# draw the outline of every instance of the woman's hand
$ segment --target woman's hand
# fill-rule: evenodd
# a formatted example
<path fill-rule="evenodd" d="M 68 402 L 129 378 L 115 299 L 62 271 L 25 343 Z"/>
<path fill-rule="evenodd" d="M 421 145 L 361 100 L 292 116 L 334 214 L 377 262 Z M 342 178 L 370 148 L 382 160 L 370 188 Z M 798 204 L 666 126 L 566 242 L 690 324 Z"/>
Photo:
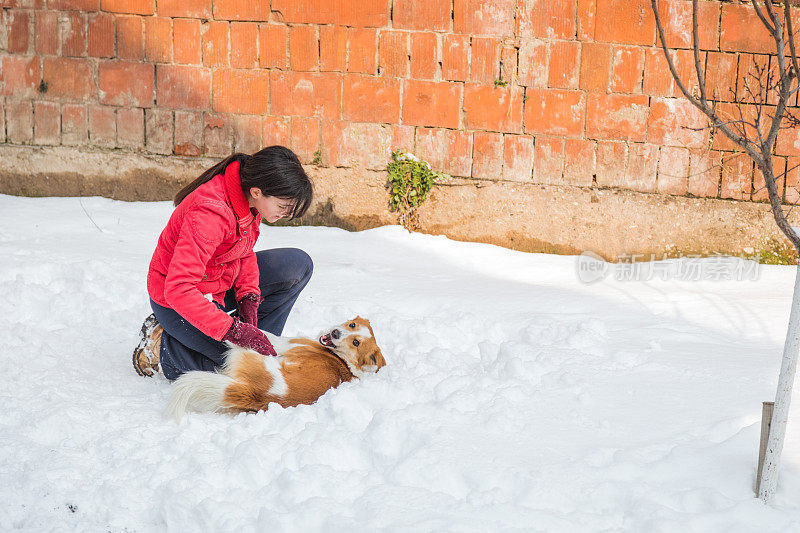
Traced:
<path fill-rule="evenodd" d="M 229 341 L 239 346 L 253 350 L 265 356 L 273 356 L 277 355 L 274 348 L 265 334 L 255 326 L 243 322 L 234 316 L 233 322 L 229 330 L 222 338 L 223 341 Z"/>
<path fill-rule="evenodd" d="M 243 323 L 257 327 L 257 313 L 258 307 L 262 299 L 260 296 L 254 293 L 249 293 L 241 298 L 238 303 L 238 316 Z"/>

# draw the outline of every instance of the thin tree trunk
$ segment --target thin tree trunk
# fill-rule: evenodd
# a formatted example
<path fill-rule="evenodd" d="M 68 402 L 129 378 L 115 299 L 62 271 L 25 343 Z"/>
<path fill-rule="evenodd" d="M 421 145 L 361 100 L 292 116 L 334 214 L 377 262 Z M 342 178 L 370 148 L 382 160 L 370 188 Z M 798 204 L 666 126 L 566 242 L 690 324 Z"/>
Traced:
<path fill-rule="evenodd" d="M 776 490 L 779 464 L 784 441 L 787 421 L 800 344 L 800 262 L 797 268 L 790 315 L 777 389 L 770 433 L 763 468 L 759 496 L 764 502 L 769 502 Z"/>

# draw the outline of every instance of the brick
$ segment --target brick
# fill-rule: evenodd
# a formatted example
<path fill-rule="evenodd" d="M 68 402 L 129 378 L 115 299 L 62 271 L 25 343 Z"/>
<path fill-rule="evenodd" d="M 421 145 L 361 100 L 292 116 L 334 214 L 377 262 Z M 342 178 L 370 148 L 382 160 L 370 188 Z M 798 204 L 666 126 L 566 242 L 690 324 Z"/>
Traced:
<path fill-rule="evenodd" d="M 397 29 L 418 30 L 446 31 L 450 30 L 451 14 L 451 0 L 432 0 L 421 2 L 414 0 L 394 0 L 392 4 L 392 27 Z"/>
<path fill-rule="evenodd" d="M 800 128 L 794 127 L 795 128 L 790 128 L 779 130 L 775 146 L 775 153 L 778 155 L 787 156 L 800 156 Z M 715 135 L 723 135 L 720 131 L 719 133 L 715 133 Z"/>
<path fill-rule="evenodd" d="M 718 195 L 718 191 L 721 174 L 721 152 L 704 149 L 690 150 L 690 160 L 687 192 L 694 196 L 716 198 Z"/>
<path fill-rule="evenodd" d="M 546 87 L 548 79 L 548 50 L 546 41 L 534 40 L 522 40 L 519 52 L 519 60 L 518 81 L 520 85 L 531 87 Z"/>
<path fill-rule="evenodd" d="M 410 35 L 410 74 L 412 78 L 423 79 L 433 79 L 436 73 L 438 64 L 437 57 L 437 41 L 436 34 L 428 32 L 417 32 Z"/>
<path fill-rule="evenodd" d="M 753 103 L 760 101 L 759 93 L 758 84 L 758 78 L 766 78 L 770 65 L 770 57 L 765 55 L 761 55 L 739 54 L 739 61 L 738 74 L 736 84 L 737 101 Z"/>
<path fill-rule="evenodd" d="M 765 202 L 769 202 L 769 194 L 764 176 L 758 166 L 754 165 L 753 189 L 751 197 L 752 201 Z M 787 158 L 773 157 L 773 168 L 775 184 L 777 189 L 778 196 L 783 202 L 784 194 L 784 174 L 786 170 Z"/>
<path fill-rule="evenodd" d="M 581 186 L 591 186 L 593 182 L 593 178 L 595 171 L 595 141 L 576 139 L 566 139 L 564 146 L 564 168 L 563 173 L 564 181 L 571 184 Z"/>
<path fill-rule="evenodd" d="M 643 85 L 644 93 L 655 96 L 678 97 L 683 97 L 669 70 L 667 61 L 661 49 L 655 48 L 645 50 L 645 71 Z M 675 65 L 677 73 L 690 92 L 694 93 L 698 86 L 693 54 L 691 50 L 675 50 L 670 53 Z"/>
<path fill-rule="evenodd" d="M 347 28 L 339 26 L 319 26 L 319 32 L 320 70 L 325 71 L 346 71 L 347 57 Z"/>
<path fill-rule="evenodd" d="M 35 17 L 35 24 L 34 37 L 36 53 L 42 55 L 58 55 L 59 51 L 59 33 L 58 14 L 54 11 L 37 11 Z"/>
<path fill-rule="evenodd" d="M 318 118 L 302 117 L 292 117 L 291 140 L 290 149 L 295 152 L 302 164 L 309 164 L 315 159 L 316 154 L 319 150 L 320 126 Z"/>
<path fill-rule="evenodd" d="M 714 52 L 708 52 L 705 73 L 707 96 L 711 99 L 723 101 L 733 101 L 735 98 L 735 92 L 737 76 L 737 56 L 733 54 Z"/>
<path fill-rule="evenodd" d="M 270 84 L 271 114 L 281 116 L 298 115 L 307 117 L 312 116 L 336 120 L 340 120 L 341 92 L 341 78 L 338 74 L 330 73 L 303 73 L 287 72 L 272 70 L 269 74 Z"/>
<path fill-rule="evenodd" d="M 173 19 L 173 55 L 175 63 L 186 64 L 198 64 L 202 63 L 202 53 L 201 30 L 200 21 L 195 19 Z"/>
<path fill-rule="evenodd" d="M 409 53 L 409 42 L 408 33 L 388 30 L 380 31 L 379 38 L 379 70 L 381 76 L 394 77 L 399 77 L 403 78 L 408 76 Z M 465 41 L 468 49 L 468 37 L 461 41 Z M 463 61 L 466 65 L 466 54 Z M 443 65 L 443 77 L 445 68 Z"/>
<path fill-rule="evenodd" d="M 102 11 L 143 15 L 154 15 L 154 0 L 101 0 L 100 7 Z"/>
<path fill-rule="evenodd" d="M 62 144 L 70 146 L 84 145 L 88 143 L 88 120 L 87 109 L 85 105 L 67 104 L 63 104 L 61 112 Z"/>
<path fill-rule="evenodd" d="M 454 0 L 453 9 L 454 18 L 453 27 L 454 33 L 480 34 L 498 36 L 513 36 L 515 31 L 514 17 L 517 0 L 495 0 L 490 2 L 483 0 Z"/>
<path fill-rule="evenodd" d="M 417 128 L 415 143 L 416 155 L 430 164 L 433 170 L 443 172 L 452 176 L 467 177 L 471 176 L 472 157 L 473 151 L 472 135 L 464 131 L 447 129 L 431 128 Z"/>
<path fill-rule="evenodd" d="M 585 41 L 594 39 L 596 19 L 596 0 L 578 0 L 577 9 L 577 36 L 579 40 Z"/>
<path fill-rule="evenodd" d="M 611 85 L 612 92 L 625 93 L 641 93 L 643 80 L 645 58 L 643 49 L 638 47 L 628 46 L 616 46 L 614 49 L 612 81 Z"/>
<path fill-rule="evenodd" d="M 87 48 L 86 29 L 86 17 L 84 13 L 74 12 L 68 12 L 60 17 L 61 41 L 61 54 L 64 56 L 81 57 L 85 57 Z"/>
<path fill-rule="evenodd" d="M 459 127 L 461 87 L 458 83 L 405 80 L 403 94 L 403 123 L 411 125 L 441 127 L 454 129 Z"/>
<path fill-rule="evenodd" d="M 735 153 L 733 154 L 727 154 L 723 157 L 722 166 L 721 198 L 741 200 L 749 200 L 753 176 L 753 162 L 745 153 Z"/>
<path fill-rule="evenodd" d="M 87 32 L 87 52 L 90 57 L 98 57 L 109 58 L 114 56 L 115 52 L 115 33 L 114 16 L 107 13 L 88 13 Z"/>
<path fill-rule="evenodd" d="M 360 124 L 335 121 L 326 124 L 322 131 L 323 145 L 323 160 L 336 167 L 353 167 L 371 170 L 385 170 L 390 159 L 392 135 L 392 129 L 390 125 L 370 124 Z"/>
<path fill-rule="evenodd" d="M 800 202 L 800 159 L 793 157 L 789 157 L 787 161 L 787 166 L 785 180 L 785 188 L 784 201 L 789 204 L 794 205 Z"/>
<path fill-rule="evenodd" d="M 567 89 L 577 89 L 578 85 L 580 64 L 579 56 L 580 56 L 581 45 L 577 42 L 556 41 L 551 43 L 549 75 L 548 82 L 548 87 Z"/>
<path fill-rule="evenodd" d="M 242 115 L 232 116 L 232 127 L 233 133 L 234 151 L 249 154 L 255 153 L 261 149 L 262 120 L 260 116 Z"/>
<path fill-rule="evenodd" d="M 481 83 L 493 84 L 499 78 L 500 48 L 500 40 L 495 38 L 483 37 L 473 37 L 471 41 L 472 55 L 469 80 Z"/>
<path fill-rule="evenodd" d="M 629 44 L 651 46 L 655 44 L 655 21 L 652 11 L 650 0 L 597 0 L 597 19 L 595 33 L 595 40 L 602 42 L 608 42 L 618 44 Z"/>
<path fill-rule="evenodd" d="M 259 70 L 246 70 L 220 69 L 214 71 L 212 85 L 213 103 L 212 107 L 214 111 L 219 113 L 264 114 L 268 113 L 269 95 L 269 79 L 267 73 Z"/>
<path fill-rule="evenodd" d="M 315 26 L 307 25 L 295 26 L 289 28 L 289 57 L 291 69 L 295 71 L 306 71 L 317 70 L 319 65 L 319 46 Z"/>
<path fill-rule="evenodd" d="M 117 135 L 116 146 L 128 150 L 139 151 L 143 149 L 144 145 L 144 117 L 142 109 L 138 108 L 121 108 L 117 110 L 116 121 L 116 131 Z"/>
<path fill-rule="evenodd" d="M 502 175 L 503 151 L 503 136 L 501 133 L 483 132 L 475 132 L 473 138 L 473 153 L 472 176 L 476 178 L 496 180 L 501 179 Z"/>
<path fill-rule="evenodd" d="M 623 142 L 609 141 L 598 141 L 596 148 L 596 181 L 597 185 L 603 187 L 618 186 L 623 185 L 626 171 L 628 156 L 628 144 Z"/>
<path fill-rule="evenodd" d="M 8 22 L 7 47 L 7 51 L 11 53 L 27 53 L 30 46 L 30 28 L 32 21 L 31 16 L 31 12 L 20 10 L 9 10 L 7 17 Z"/>
<path fill-rule="evenodd" d="M 160 154 L 168 155 L 172 153 L 173 147 L 173 127 L 174 125 L 172 111 L 160 109 L 151 109 L 145 109 L 145 144 L 147 151 Z"/>
<path fill-rule="evenodd" d="M 145 19 L 145 45 L 146 57 L 149 62 L 167 63 L 172 61 L 172 38 L 171 19 L 163 17 L 149 17 Z"/>
<path fill-rule="evenodd" d="M 262 145 L 265 147 L 276 145 L 287 146 L 290 144 L 290 125 L 289 120 L 283 117 L 264 116 L 262 122 Z"/>
<path fill-rule="evenodd" d="M 157 9 L 158 15 L 166 17 L 184 17 L 196 19 L 206 19 L 211 18 L 211 8 L 212 0 L 157 0 Z M 252 2 L 253 5 L 261 2 Z"/>
<path fill-rule="evenodd" d="M 100 8 L 100 0 L 48 0 L 47 7 L 52 10 L 67 11 L 67 10 L 88 11 L 98 11 Z"/>
<path fill-rule="evenodd" d="M 612 49 L 611 45 L 599 43 L 583 43 L 581 53 L 580 81 L 578 86 L 582 89 L 595 92 L 606 93 L 609 87 L 609 77 L 611 69 L 611 65 Z"/>
<path fill-rule="evenodd" d="M 655 145 L 643 143 L 630 143 L 629 148 L 628 161 L 623 188 L 643 192 L 656 192 L 656 181 L 659 147 Z"/>
<path fill-rule="evenodd" d="M 249 22 L 232 22 L 230 28 L 230 35 L 231 47 L 230 54 L 231 66 L 234 68 L 256 68 L 258 65 L 258 24 Z"/>
<path fill-rule="evenodd" d="M 444 34 L 442 38 L 442 75 L 443 79 L 453 81 L 466 81 L 469 73 L 469 59 L 470 37 L 467 35 L 462 35 Z"/>
<path fill-rule="evenodd" d="M 100 102 L 104 104 L 123 106 L 144 107 L 149 107 L 153 105 L 153 93 L 154 71 L 153 66 L 145 63 L 118 61 L 100 61 L 99 66 L 99 78 Z"/>
<path fill-rule="evenodd" d="M 660 151 L 658 165 L 657 188 L 657 192 L 664 194 L 685 195 L 688 190 L 689 156 L 689 150 L 681 147 L 673 147 L 661 146 Z"/>
<path fill-rule="evenodd" d="M 342 118 L 347 121 L 360 122 L 391 123 L 398 123 L 400 118 L 400 81 L 395 79 L 386 79 L 352 74 L 344 76 L 342 96 Z"/>
<path fill-rule="evenodd" d="M 595 139 L 610 139 L 634 141 L 644 141 L 647 134 L 648 106 L 648 100 L 647 96 L 623 95 L 608 95 L 589 93 L 587 97 L 586 132 L 587 137 Z"/>
<path fill-rule="evenodd" d="M 227 117 L 223 115 L 218 115 L 206 113 L 204 119 L 204 152 L 206 156 L 215 157 L 228 157 L 231 153 L 231 140 L 230 125 Z"/>
<path fill-rule="evenodd" d="M 767 54 L 775 51 L 775 42 L 753 9 L 752 5 L 746 4 L 723 4 L 720 23 L 720 51 L 727 51 L 761 53 Z"/>
<path fill-rule="evenodd" d="M 648 129 L 648 140 L 654 144 L 680 146 L 691 148 L 701 148 L 708 145 L 710 130 L 704 129 L 697 131 L 687 128 L 704 128 L 707 124 L 707 118 L 688 101 L 681 98 L 670 99 L 660 98 L 652 98 L 651 102 Z"/>
<path fill-rule="evenodd" d="M 259 56 L 259 63 L 262 68 L 273 68 L 286 69 L 288 65 L 287 45 L 288 39 L 288 31 L 287 26 L 267 24 L 263 24 L 259 26 L 259 41 L 260 45 Z"/>
<path fill-rule="evenodd" d="M 61 128 L 60 119 L 61 112 L 58 104 L 52 102 L 38 101 L 34 103 L 34 144 L 41 145 L 59 145 Z"/>
<path fill-rule="evenodd" d="M 564 140 L 559 138 L 552 138 L 539 137 L 535 138 L 534 153 L 533 183 L 561 185 L 566 184 L 563 177 L 564 155 Z"/>
<path fill-rule="evenodd" d="M 229 26 L 228 22 L 212 21 L 204 25 L 205 31 L 202 36 L 203 64 L 207 66 L 216 67 L 223 67 L 228 66 L 229 40 Z"/>
<path fill-rule="evenodd" d="M 517 85 L 517 64 L 518 60 L 517 55 L 517 48 L 510 46 L 504 46 L 501 50 L 500 79 L 508 82 Z"/>
<path fill-rule="evenodd" d="M 40 59 L 36 56 L 28 57 L 9 55 L 5 55 L 0 58 L 0 80 L 2 83 L 0 87 L 0 95 L 7 96 L 12 96 L 16 98 L 31 98 L 38 95 L 37 89 L 42 78 L 40 66 Z"/>
<path fill-rule="evenodd" d="M 751 124 L 755 123 L 758 110 L 757 105 L 742 105 L 740 110 L 736 105 L 728 103 L 719 103 L 717 106 L 717 116 L 724 122 L 735 120 L 743 120 Z M 714 131 L 711 146 L 713 149 L 724 150 L 741 150 L 741 148 L 724 134 L 720 129 Z M 761 133 L 763 137 L 767 136 L 769 120 L 763 120 L 764 117 L 775 113 L 775 108 L 771 106 L 764 106 L 762 109 L 762 119 L 760 123 Z M 787 155 L 787 137 L 780 135 L 786 132 L 779 132 L 778 140 L 780 144 L 776 143 L 776 152 L 779 155 Z M 758 134 L 753 127 L 748 124 L 736 124 L 740 129 L 743 128 L 745 135 L 752 139 L 758 139 Z M 733 131 L 737 132 L 734 126 Z"/>
<path fill-rule="evenodd" d="M 530 182 L 532 178 L 534 151 L 534 146 L 533 137 L 526 135 L 505 135 L 504 140 L 503 179 L 508 180 L 524 182 Z"/>
<path fill-rule="evenodd" d="M 517 12 L 517 26 L 516 35 L 523 37 L 540 37 L 550 39 L 573 39 L 576 34 L 576 0 L 521 0 Z"/>
<path fill-rule="evenodd" d="M 142 60 L 144 57 L 144 38 L 142 17 L 137 16 L 116 16 L 116 28 L 117 56 L 119 59 Z"/>
<path fill-rule="evenodd" d="M 414 144 L 415 128 L 412 126 L 398 125 L 396 124 L 391 126 L 392 132 L 391 149 L 392 151 L 401 150 L 414 153 L 413 152 L 415 148 Z"/>
<path fill-rule="evenodd" d="M 269 20 L 270 12 L 270 2 L 265 0 L 213 0 L 213 12 L 215 20 L 236 20 L 265 21 Z"/>
<path fill-rule="evenodd" d="M 671 48 L 691 48 L 693 39 L 692 32 L 692 0 L 660 0 L 659 5 L 659 13 L 663 25 L 667 46 Z M 704 1 L 698 3 L 698 25 L 699 49 L 704 50 L 718 50 L 719 36 L 720 6 L 719 2 Z M 657 39 L 656 44 L 660 44 L 660 39 Z"/>
<path fill-rule="evenodd" d="M 97 147 L 114 148 L 116 143 L 116 127 L 115 110 L 111 107 L 95 105 L 88 106 L 89 134 L 90 144 Z"/>
<path fill-rule="evenodd" d="M 349 51 L 348 72 L 356 72 L 374 75 L 376 72 L 376 58 L 377 46 L 376 39 L 377 35 L 375 29 L 363 28 L 348 28 L 348 45 Z"/>
<path fill-rule="evenodd" d="M 156 88 L 157 106 L 171 108 L 204 110 L 209 108 L 211 101 L 211 74 L 206 68 L 181 65 L 156 65 Z"/>
<path fill-rule="evenodd" d="M 517 86 L 496 87 L 491 85 L 471 84 L 464 84 L 464 109 L 465 125 L 466 129 L 479 129 L 512 133 L 522 133 L 522 123 L 523 97 L 521 88 Z"/>
<path fill-rule="evenodd" d="M 202 154 L 204 123 L 202 113 L 196 112 L 175 110 L 174 119 L 174 154 L 184 156 L 198 156 Z"/>
<path fill-rule="evenodd" d="M 280 12 L 285 22 L 290 23 L 332 24 L 356 27 L 383 27 L 388 25 L 389 19 L 389 4 L 382 0 L 369 0 L 358 2 L 351 1 L 309 0 L 272 0 L 271 9 Z M 246 3 L 246 0 L 239 0 Z"/>
<path fill-rule="evenodd" d="M 566 136 L 579 136 L 583 133 L 585 110 L 585 100 L 583 92 L 554 89 L 538 89 L 528 88 L 526 92 L 526 99 L 524 109 L 524 124 L 525 132 L 529 133 Z"/>
<path fill-rule="evenodd" d="M 48 88 L 46 93 L 49 98 L 56 98 L 68 101 L 84 101 L 94 98 L 96 92 L 92 72 L 92 66 L 88 60 L 71 58 L 45 57 L 43 61 L 43 79 L 47 84 Z"/>
<path fill-rule="evenodd" d="M 6 122 L 7 142 L 15 144 L 29 144 L 33 142 L 33 114 L 31 100 L 25 100 L 19 101 L 13 100 L 7 100 L 5 109 L 6 115 Z"/>

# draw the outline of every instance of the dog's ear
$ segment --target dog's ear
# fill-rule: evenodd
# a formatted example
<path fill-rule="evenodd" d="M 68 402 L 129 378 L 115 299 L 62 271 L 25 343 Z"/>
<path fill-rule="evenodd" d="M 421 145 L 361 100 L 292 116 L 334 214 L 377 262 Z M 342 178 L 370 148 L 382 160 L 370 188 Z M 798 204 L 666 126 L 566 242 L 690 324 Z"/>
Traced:
<path fill-rule="evenodd" d="M 375 371 L 386 365 L 385 360 L 380 349 L 376 346 L 374 350 L 366 357 L 366 364 L 375 367 Z"/>

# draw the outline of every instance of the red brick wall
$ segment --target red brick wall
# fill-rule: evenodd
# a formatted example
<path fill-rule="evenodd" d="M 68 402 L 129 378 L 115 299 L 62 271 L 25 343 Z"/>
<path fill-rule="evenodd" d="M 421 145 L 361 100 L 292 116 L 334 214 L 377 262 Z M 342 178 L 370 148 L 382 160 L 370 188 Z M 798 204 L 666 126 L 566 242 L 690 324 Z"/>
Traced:
<path fill-rule="evenodd" d="M 658 45 L 650 0 L 43 0 L 0 0 L 0 143 L 81 146 L 170 155 L 219 157 L 276 143 L 288 145 L 308 164 L 318 153 L 322 165 L 385 168 L 391 149 L 410 149 L 438 169 L 456 176 L 547 184 L 615 187 L 647 192 L 752 200 L 766 199 L 750 160 L 733 152 L 734 147 L 724 136 L 683 128 L 704 126 L 704 118 L 679 95 Z M 725 114 L 733 112 L 730 102 L 744 91 L 742 81 L 753 62 L 769 65 L 770 42 L 748 3 L 700 0 L 701 42 L 709 85 Z M 678 70 L 691 77 L 691 0 L 661 0 L 669 44 L 674 47 Z M 775 148 L 779 170 L 800 163 L 800 130 L 786 130 Z M 796 202 L 800 169 L 790 173 L 785 199 Z"/>

